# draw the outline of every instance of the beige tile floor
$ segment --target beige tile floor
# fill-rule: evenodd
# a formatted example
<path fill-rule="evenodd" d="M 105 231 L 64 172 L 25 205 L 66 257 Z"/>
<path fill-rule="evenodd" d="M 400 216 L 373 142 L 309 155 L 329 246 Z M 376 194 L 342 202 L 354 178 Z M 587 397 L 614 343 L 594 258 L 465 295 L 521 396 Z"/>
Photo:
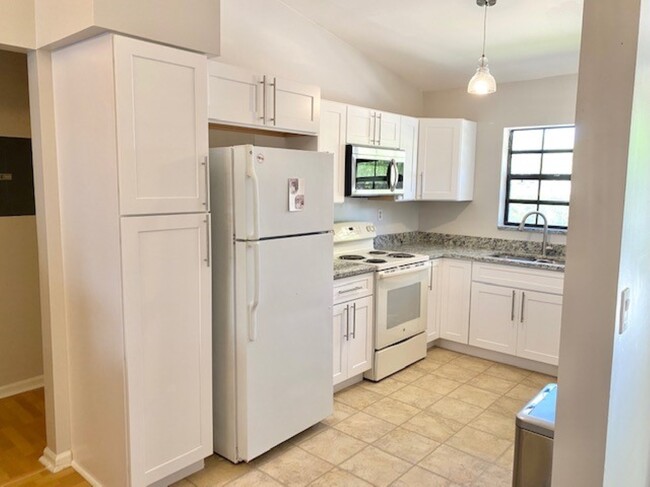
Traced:
<path fill-rule="evenodd" d="M 262 486 L 347 486 L 509 487 L 511 483 L 516 412 L 546 384 L 556 380 L 551 377 L 433 347 L 425 359 L 378 383 L 366 381 L 335 394 L 334 415 L 248 464 L 234 465 L 216 455 L 207 459 L 205 469 L 177 483 L 175 487 Z"/>

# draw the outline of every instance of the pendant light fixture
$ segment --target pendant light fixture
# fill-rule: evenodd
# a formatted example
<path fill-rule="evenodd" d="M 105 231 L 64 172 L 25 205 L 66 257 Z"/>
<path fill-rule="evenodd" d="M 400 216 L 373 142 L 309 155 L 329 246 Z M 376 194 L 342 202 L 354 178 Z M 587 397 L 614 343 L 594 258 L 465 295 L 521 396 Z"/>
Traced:
<path fill-rule="evenodd" d="M 478 67 L 474 75 L 469 82 L 467 90 L 470 94 L 484 95 L 496 92 L 496 80 L 490 73 L 488 65 L 488 60 L 485 53 L 487 22 L 487 8 L 496 4 L 496 0 L 477 0 L 477 5 L 484 8 L 483 42 L 482 54 L 478 62 Z"/>

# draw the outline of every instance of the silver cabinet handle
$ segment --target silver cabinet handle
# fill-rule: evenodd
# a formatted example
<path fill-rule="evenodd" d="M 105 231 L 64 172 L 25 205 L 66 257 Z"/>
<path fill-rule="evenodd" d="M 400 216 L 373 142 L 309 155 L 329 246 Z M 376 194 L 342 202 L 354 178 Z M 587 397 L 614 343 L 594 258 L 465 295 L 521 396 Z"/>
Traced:
<path fill-rule="evenodd" d="M 262 120 L 263 124 L 266 124 L 266 75 L 263 75 L 263 80 L 259 82 L 262 86 L 262 117 L 259 118 Z"/>
<path fill-rule="evenodd" d="M 205 156 L 202 163 L 204 167 L 205 183 L 205 196 L 206 200 L 202 205 L 206 207 L 207 211 L 210 211 L 210 168 L 208 156 Z"/>
<path fill-rule="evenodd" d="M 372 134 L 371 143 L 372 145 L 376 145 L 376 141 L 375 137 L 376 133 L 376 114 L 374 111 L 371 116 L 372 120 Z"/>
<path fill-rule="evenodd" d="M 208 215 L 204 221 L 204 222 L 206 226 L 206 232 L 207 252 L 206 257 L 204 260 L 206 263 L 207 267 L 211 267 L 211 223 L 210 218 Z"/>
<path fill-rule="evenodd" d="M 525 300 L 525 292 L 522 292 L 521 304 L 521 308 L 520 323 L 522 323 L 524 322 L 524 318 Z"/>
<path fill-rule="evenodd" d="M 271 85 L 273 88 L 273 107 L 272 118 L 268 120 L 272 122 L 275 127 L 276 123 L 276 109 L 277 103 L 276 105 L 277 91 L 277 79 L 273 77 L 273 82 Z"/>
<path fill-rule="evenodd" d="M 356 337 L 356 304 L 355 302 L 352 306 L 353 327 L 352 332 L 352 338 L 355 339 Z"/>
<path fill-rule="evenodd" d="M 346 331 L 344 335 L 345 340 L 348 341 L 349 339 L 349 305 L 346 305 L 346 310 L 345 308 L 346 316 Z"/>
<path fill-rule="evenodd" d="M 515 322 L 514 321 L 515 317 L 514 318 L 515 309 L 514 311 L 515 305 L 515 298 L 516 292 L 514 289 L 512 292 L 511 311 L 511 321 Z"/>
<path fill-rule="evenodd" d="M 382 114 L 380 113 L 378 114 L 379 126 L 378 133 L 379 133 L 377 141 L 377 145 L 381 145 L 382 135 L 382 124 L 381 126 L 382 120 Z"/>
<path fill-rule="evenodd" d="M 424 198 L 423 197 L 423 180 L 424 174 L 422 171 L 420 174 L 420 194 L 420 199 Z"/>
<path fill-rule="evenodd" d="M 356 286 L 356 287 L 344 290 L 340 290 L 337 292 L 339 295 L 348 293 L 364 289 L 364 287 L 362 286 Z"/>

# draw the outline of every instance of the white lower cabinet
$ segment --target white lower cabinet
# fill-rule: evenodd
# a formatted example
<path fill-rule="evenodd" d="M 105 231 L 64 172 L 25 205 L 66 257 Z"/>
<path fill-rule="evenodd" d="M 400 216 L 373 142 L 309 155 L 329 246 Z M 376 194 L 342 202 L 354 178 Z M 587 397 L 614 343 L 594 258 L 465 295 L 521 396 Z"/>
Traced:
<path fill-rule="evenodd" d="M 440 311 L 441 299 L 441 270 L 442 264 L 440 260 L 431 260 L 430 277 L 427 307 L 427 342 L 432 342 L 440 337 L 440 321 L 441 315 Z"/>
<path fill-rule="evenodd" d="M 335 282 L 333 316 L 333 385 L 336 385 L 350 378 L 361 374 L 372 367 L 374 315 L 373 284 L 373 274 L 368 274 L 363 276 L 339 280 Z"/>
<path fill-rule="evenodd" d="M 478 347 L 554 365 L 558 364 L 562 302 L 563 275 L 556 272 L 477 263 L 474 267 L 471 297 L 471 314 L 469 344 Z"/>
<path fill-rule="evenodd" d="M 450 259 L 442 259 L 440 266 L 440 338 L 466 344 L 468 343 L 472 267 L 472 262 Z"/>

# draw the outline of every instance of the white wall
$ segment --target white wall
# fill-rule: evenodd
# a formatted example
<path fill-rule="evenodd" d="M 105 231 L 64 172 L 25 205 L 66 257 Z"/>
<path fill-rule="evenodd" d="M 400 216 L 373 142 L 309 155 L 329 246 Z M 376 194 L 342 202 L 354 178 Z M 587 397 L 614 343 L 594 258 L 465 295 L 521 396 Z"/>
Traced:
<path fill-rule="evenodd" d="M 576 144 L 572 201 L 573 220 L 568 242 L 560 357 L 558 406 L 554 450 L 553 487 L 647 487 L 650 483 L 650 354 L 650 220 L 647 214 L 650 203 L 650 147 L 648 141 L 650 94 L 650 0 L 623 0 L 615 3 L 585 2 L 576 121 L 578 129 Z M 630 326 L 624 334 L 618 335 L 619 295 L 628 286 L 631 290 Z"/>
<path fill-rule="evenodd" d="M 36 220 L 35 216 L 19 216 L 15 217 L 0 217 L 0 387 L 42 375 L 43 371 L 40 315 Z M 30 125 L 27 68 L 27 60 L 24 54 L 0 51 L 0 136 L 19 137 L 30 137 Z"/>
<path fill-rule="evenodd" d="M 417 203 L 399 203 L 392 201 L 372 200 L 360 198 L 346 198 L 345 204 L 334 204 L 334 219 L 336 222 L 345 221 L 366 221 L 374 223 L 378 234 L 382 235 L 385 234 L 409 232 L 418 230 L 418 210 Z M 378 210 L 382 211 L 382 221 L 378 220 Z"/>
<path fill-rule="evenodd" d="M 484 97 L 468 95 L 465 88 L 453 90 L 425 93 L 424 115 L 428 117 L 451 118 L 464 118 L 478 122 L 474 200 L 469 203 L 452 203 L 436 202 L 420 203 L 420 230 L 454 234 L 511 239 L 524 239 L 539 240 L 539 235 L 529 233 L 498 229 L 499 201 L 502 175 L 503 135 L 505 127 L 574 123 L 577 85 L 577 75 L 570 75 L 537 80 L 499 84 L 497 93 Z M 564 235 L 551 236 L 552 242 L 565 243 Z"/>
<path fill-rule="evenodd" d="M 35 0 L 0 0 L 0 49 L 24 50 L 34 48 L 35 44 Z"/>
<path fill-rule="evenodd" d="M 303 82 L 321 86 L 323 98 L 331 100 L 365 106 L 419 116 L 422 106 L 422 93 L 404 80 L 366 57 L 348 44 L 298 13 L 278 0 L 222 0 L 222 54 L 219 60 L 231 64 Z"/>

